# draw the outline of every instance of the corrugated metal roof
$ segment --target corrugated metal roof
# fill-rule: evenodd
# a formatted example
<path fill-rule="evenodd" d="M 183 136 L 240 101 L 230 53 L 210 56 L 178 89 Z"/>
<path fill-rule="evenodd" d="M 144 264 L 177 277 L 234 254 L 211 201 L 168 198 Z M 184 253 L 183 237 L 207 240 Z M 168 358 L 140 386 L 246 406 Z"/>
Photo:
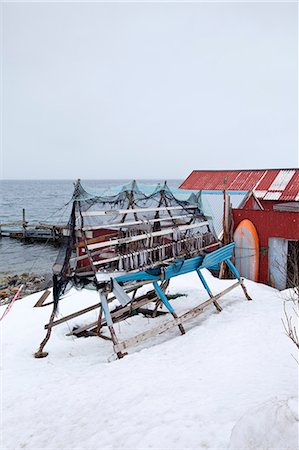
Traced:
<path fill-rule="evenodd" d="M 282 194 L 281 192 L 274 192 L 268 191 L 270 192 L 267 192 L 265 196 L 264 195 L 263 200 L 279 200 Z"/>
<path fill-rule="evenodd" d="M 299 196 L 299 169 L 272 169 L 250 170 L 233 170 L 211 171 L 204 171 L 196 170 L 192 172 L 179 188 L 183 189 L 206 190 L 239 190 L 254 191 L 257 198 L 261 200 L 274 200 L 291 201 L 298 200 Z"/>
<path fill-rule="evenodd" d="M 289 182 L 292 178 L 296 171 L 294 170 L 280 170 L 278 174 L 269 188 L 270 191 L 284 191 L 287 186 Z"/>

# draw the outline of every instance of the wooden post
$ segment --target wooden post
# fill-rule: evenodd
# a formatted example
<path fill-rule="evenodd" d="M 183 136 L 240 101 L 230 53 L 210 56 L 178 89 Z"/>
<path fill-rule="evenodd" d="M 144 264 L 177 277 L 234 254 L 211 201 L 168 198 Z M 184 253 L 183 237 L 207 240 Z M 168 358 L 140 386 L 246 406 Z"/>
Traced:
<path fill-rule="evenodd" d="M 23 208 L 22 211 L 22 221 L 23 235 L 23 239 L 26 240 L 26 221 L 25 212 L 25 208 Z"/>
<path fill-rule="evenodd" d="M 224 181 L 223 200 L 223 217 L 222 221 L 223 227 L 223 236 L 222 240 L 224 245 L 228 244 L 227 243 L 227 198 L 226 191 L 227 177 L 225 177 Z M 226 269 L 225 262 L 223 261 L 220 266 L 219 279 L 225 278 L 226 273 Z"/>

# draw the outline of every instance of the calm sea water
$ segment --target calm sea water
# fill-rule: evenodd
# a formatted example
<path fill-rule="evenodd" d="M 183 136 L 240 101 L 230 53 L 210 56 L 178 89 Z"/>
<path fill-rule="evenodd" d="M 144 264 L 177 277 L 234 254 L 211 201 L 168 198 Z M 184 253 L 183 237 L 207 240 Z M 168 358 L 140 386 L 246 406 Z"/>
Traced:
<path fill-rule="evenodd" d="M 22 208 L 26 209 L 26 220 L 30 223 L 46 222 L 56 224 L 67 222 L 71 209 L 71 205 L 67 205 L 72 196 L 73 188 L 73 181 L 69 180 L 0 180 L 0 223 L 22 220 Z M 10 238 L 3 237 L 0 241 L 0 273 L 20 273 L 24 272 L 49 273 L 56 258 L 58 249 L 52 245 L 43 243 L 27 244 L 21 242 Z M 129 180 L 82 180 L 82 184 L 88 192 L 88 186 L 93 187 L 105 187 L 124 184 Z M 168 185 L 178 187 L 182 180 L 168 180 Z M 162 180 L 142 180 L 143 183 L 154 184 Z"/>

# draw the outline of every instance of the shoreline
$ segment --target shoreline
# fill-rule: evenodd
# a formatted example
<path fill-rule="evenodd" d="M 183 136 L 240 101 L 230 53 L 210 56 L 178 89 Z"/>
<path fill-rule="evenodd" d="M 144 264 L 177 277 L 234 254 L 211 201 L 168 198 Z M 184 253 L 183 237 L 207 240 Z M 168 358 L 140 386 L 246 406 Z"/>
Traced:
<path fill-rule="evenodd" d="M 20 273 L 0 273 L 0 305 L 4 305 L 10 303 L 22 284 L 24 287 L 19 295 L 18 300 L 29 295 L 46 289 L 52 286 L 52 277 L 50 273 L 45 274 L 41 274 L 34 272 L 24 272 Z"/>

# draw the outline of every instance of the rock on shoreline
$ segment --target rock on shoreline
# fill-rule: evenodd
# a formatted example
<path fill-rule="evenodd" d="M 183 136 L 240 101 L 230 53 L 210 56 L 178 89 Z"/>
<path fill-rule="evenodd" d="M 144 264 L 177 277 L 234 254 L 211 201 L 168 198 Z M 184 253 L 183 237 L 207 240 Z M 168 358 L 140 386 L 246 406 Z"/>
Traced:
<path fill-rule="evenodd" d="M 33 293 L 46 289 L 52 285 L 51 278 L 51 274 L 44 275 L 33 273 L 28 273 L 26 272 L 21 274 L 8 274 L 0 275 L 0 304 L 2 305 L 10 302 L 23 283 L 24 286 L 19 297 L 20 298 L 24 297 Z"/>

